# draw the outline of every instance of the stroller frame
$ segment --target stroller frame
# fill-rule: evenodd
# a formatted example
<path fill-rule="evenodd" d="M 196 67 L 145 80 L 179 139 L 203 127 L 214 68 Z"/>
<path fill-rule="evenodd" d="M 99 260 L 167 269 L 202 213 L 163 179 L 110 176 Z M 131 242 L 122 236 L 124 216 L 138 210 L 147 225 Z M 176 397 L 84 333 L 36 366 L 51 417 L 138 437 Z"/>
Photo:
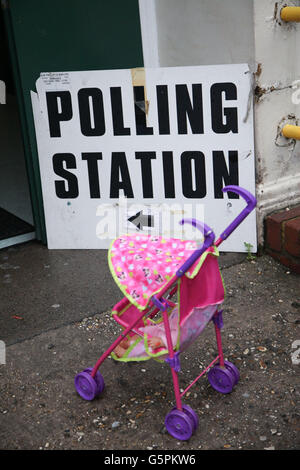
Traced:
<path fill-rule="evenodd" d="M 204 236 L 203 245 L 190 256 L 170 279 L 160 293 L 151 297 L 151 302 L 155 309 L 150 313 L 151 318 L 161 311 L 167 340 L 168 357 L 164 360 L 170 365 L 173 383 L 176 405 L 168 414 L 165 419 L 165 426 L 170 435 L 180 440 L 188 440 L 198 427 L 199 422 L 198 417 L 192 408 L 182 403 L 182 398 L 186 393 L 204 374 L 208 372 L 208 379 L 213 388 L 223 394 L 230 393 L 239 380 L 239 371 L 235 365 L 225 360 L 222 346 L 221 331 L 223 326 L 222 311 L 217 308 L 212 318 L 214 324 L 218 355 L 184 391 L 180 393 L 178 374 L 180 368 L 179 351 L 175 352 L 172 340 L 167 310 L 168 300 L 162 296 L 169 291 L 169 297 L 174 293 L 172 286 L 178 279 L 183 276 L 201 255 L 213 244 L 217 247 L 234 231 L 256 206 L 256 199 L 250 192 L 238 186 L 231 185 L 223 188 L 223 192 L 231 191 L 243 197 L 247 205 L 242 211 L 222 233 L 216 241 L 214 232 L 205 224 L 194 219 L 183 219 L 180 224 L 189 223 L 203 232 Z M 131 324 L 124 324 L 117 314 L 121 312 L 130 301 L 125 297 L 115 305 L 113 318 L 123 327 L 123 331 L 98 360 L 93 368 L 88 368 L 76 375 L 75 380 L 75 387 L 78 394 L 85 400 L 92 400 L 103 392 L 105 387 L 104 380 L 99 370 L 103 362 L 129 333 L 134 332 L 135 327 L 145 315 L 145 311 L 141 311 Z"/>

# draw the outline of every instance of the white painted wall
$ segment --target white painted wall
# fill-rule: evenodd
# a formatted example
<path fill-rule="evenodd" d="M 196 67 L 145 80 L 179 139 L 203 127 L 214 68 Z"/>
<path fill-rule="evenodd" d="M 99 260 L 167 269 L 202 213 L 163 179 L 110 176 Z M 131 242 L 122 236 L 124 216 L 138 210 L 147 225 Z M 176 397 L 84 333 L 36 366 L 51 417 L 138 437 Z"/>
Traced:
<path fill-rule="evenodd" d="M 158 43 L 159 58 L 160 66 L 225 64 L 230 63 L 253 63 L 254 57 L 253 0 L 156 0 L 156 8 Z"/>
<path fill-rule="evenodd" d="M 280 135 L 280 130 L 285 123 L 300 123 L 300 104 L 292 103 L 292 96 L 296 90 L 292 89 L 293 82 L 300 78 L 299 50 L 297 46 L 300 42 L 300 23 L 290 24 L 282 22 L 280 18 L 280 10 L 283 5 L 300 6 L 300 0 L 279 1 L 267 0 L 140 0 L 140 8 L 142 31 L 147 31 L 147 37 L 143 36 L 145 67 L 234 63 L 248 63 L 254 75 L 253 89 L 262 92 L 261 96 L 255 100 L 255 131 L 257 208 L 258 226 L 258 243 L 263 244 L 263 217 L 276 210 L 300 203 L 300 142 L 290 141 Z"/>
<path fill-rule="evenodd" d="M 300 106 L 293 103 L 292 96 L 296 90 L 291 88 L 294 81 L 300 78 L 299 50 L 297 46 L 300 40 L 300 23 L 284 23 L 280 18 L 280 10 L 287 2 L 289 6 L 300 6 L 300 1 L 292 1 L 254 0 L 255 44 L 255 55 L 256 63 L 261 65 L 261 72 L 256 78 L 256 84 L 261 88 L 263 93 L 255 105 L 256 166 L 257 174 L 258 216 L 259 236 L 261 243 L 263 239 L 263 220 L 264 216 L 279 209 L 288 207 L 300 202 L 300 142 L 285 139 L 279 132 L 285 123 L 298 123 Z"/>

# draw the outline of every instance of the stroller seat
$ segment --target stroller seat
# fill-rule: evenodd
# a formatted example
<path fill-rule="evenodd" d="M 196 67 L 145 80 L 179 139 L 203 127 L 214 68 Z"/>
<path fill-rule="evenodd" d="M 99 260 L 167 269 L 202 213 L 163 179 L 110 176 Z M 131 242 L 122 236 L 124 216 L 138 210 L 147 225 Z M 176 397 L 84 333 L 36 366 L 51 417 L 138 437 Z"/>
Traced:
<path fill-rule="evenodd" d="M 177 293 L 177 304 L 166 299 L 167 311 L 172 323 L 173 346 L 175 351 L 186 349 L 201 333 L 224 299 L 224 288 L 218 265 L 217 258 L 219 254 L 215 246 L 209 247 L 200 257 L 185 273 L 181 279 L 176 278 L 176 272 L 198 247 L 196 241 L 190 241 L 135 234 L 121 237 L 115 240 L 111 246 L 108 256 L 110 269 L 115 280 L 125 297 L 113 308 L 112 317 L 125 329 L 143 312 L 143 316 L 136 324 L 130 335 L 139 336 L 122 358 L 118 358 L 113 354 L 114 359 L 123 361 L 134 360 L 146 360 L 151 357 L 156 359 L 165 357 L 168 352 L 166 347 L 151 351 L 148 345 L 148 340 L 151 336 L 161 336 L 157 333 L 162 326 L 162 318 L 157 320 L 156 315 L 161 310 L 152 302 L 155 296 L 160 297 L 168 292 L 168 298 Z M 171 290 L 167 289 L 171 284 Z M 174 275 L 176 279 L 173 283 Z"/>

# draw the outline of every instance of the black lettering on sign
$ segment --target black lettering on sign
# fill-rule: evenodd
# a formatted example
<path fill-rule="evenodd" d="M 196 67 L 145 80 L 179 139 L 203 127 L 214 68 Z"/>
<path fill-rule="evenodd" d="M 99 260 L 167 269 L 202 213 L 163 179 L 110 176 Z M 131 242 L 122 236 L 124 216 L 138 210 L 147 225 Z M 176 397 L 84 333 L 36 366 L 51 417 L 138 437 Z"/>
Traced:
<path fill-rule="evenodd" d="M 204 132 L 203 125 L 203 114 L 202 91 L 202 84 L 192 84 L 192 91 L 193 99 L 191 103 L 187 85 L 181 84 L 176 86 L 177 117 L 178 129 L 178 134 L 187 134 L 187 115 L 188 117 L 191 128 L 193 134 L 201 134 Z"/>
<path fill-rule="evenodd" d="M 120 198 L 120 190 L 123 190 L 125 197 L 130 198 L 134 198 L 128 167 L 125 152 L 112 152 L 111 169 L 110 194 L 110 198 Z"/>
<path fill-rule="evenodd" d="M 89 182 L 90 192 L 90 197 L 93 198 L 100 198 L 100 187 L 98 167 L 98 160 L 102 160 L 102 153 L 92 152 L 88 152 L 90 153 L 82 153 L 82 160 L 86 160 L 87 162 Z"/>
<path fill-rule="evenodd" d="M 153 194 L 152 173 L 151 160 L 156 159 L 156 155 L 155 152 L 137 152 L 136 151 L 135 156 L 136 159 L 141 161 L 142 184 L 143 190 L 143 197 L 146 198 L 153 198 Z"/>
<path fill-rule="evenodd" d="M 71 95 L 69 91 L 53 91 L 49 92 L 46 92 L 46 97 L 48 116 L 49 125 L 50 137 L 61 137 L 61 133 L 60 124 L 61 121 L 67 121 L 71 119 L 73 114 L 72 109 Z"/>
<path fill-rule="evenodd" d="M 105 122 L 104 113 L 103 98 L 102 91 L 97 88 L 83 88 L 78 91 L 78 100 L 79 112 L 81 131 L 83 135 L 88 136 L 100 136 L 104 135 L 105 131 Z"/>
<path fill-rule="evenodd" d="M 64 168 L 64 166 L 68 169 L 76 169 L 76 159 L 74 155 L 70 153 L 58 153 L 53 156 L 53 169 L 56 175 L 62 177 L 65 181 L 59 180 L 55 180 L 55 188 L 57 197 L 64 199 L 77 198 L 79 194 L 79 191 L 77 177 L 72 173 Z"/>
<path fill-rule="evenodd" d="M 181 154 L 181 163 L 182 185 L 183 195 L 187 198 L 202 198 L 206 196 L 206 186 L 205 163 L 205 157 L 203 153 L 199 151 L 186 151 Z M 193 177 L 193 173 L 192 166 L 194 166 L 194 179 Z"/>
<path fill-rule="evenodd" d="M 157 102 L 158 118 L 159 130 L 159 134 L 163 135 L 166 134 L 170 134 L 169 108 L 168 95 L 168 89 L 167 85 L 159 85 L 156 87 L 157 93 Z"/>
<path fill-rule="evenodd" d="M 124 126 L 123 113 L 122 98 L 121 91 L 121 87 L 110 87 L 111 103 L 112 115 L 114 135 L 118 136 L 130 135 L 130 128 Z"/>
<path fill-rule="evenodd" d="M 163 166 L 164 186 L 165 198 L 175 198 L 175 190 L 174 173 L 173 152 L 169 151 L 163 151 L 162 154 L 163 162 Z"/>
<path fill-rule="evenodd" d="M 238 158 L 238 151 L 232 150 L 228 152 L 229 167 L 228 169 L 223 151 L 213 151 L 213 164 L 214 186 L 214 195 L 216 199 L 221 199 L 224 197 L 224 193 L 222 191 L 223 186 L 228 185 L 239 185 Z M 228 197 L 232 199 L 240 198 L 238 194 L 232 192 L 228 192 Z"/>
<path fill-rule="evenodd" d="M 238 115 L 236 106 L 232 108 L 226 107 L 223 108 L 222 95 L 225 94 L 225 100 L 237 100 L 237 89 L 235 83 L 216 83 L 211 86 L 210 95 L 211 93 L 211 110 L 212 128 L 214 132 L 220 134 L 232 132 L 234 133 L 238 133 Z M 222 121 L 225 115 L 225 123 Z"/>
<path fill-rule="evenodd" d="M 153 135 L 153 127 L 147 127 L 146 116 L 146 108 L 144 88 L 143 86 L 133 86 L 134 94 L 134 103 L 136 127 L 136 135 Z"/>

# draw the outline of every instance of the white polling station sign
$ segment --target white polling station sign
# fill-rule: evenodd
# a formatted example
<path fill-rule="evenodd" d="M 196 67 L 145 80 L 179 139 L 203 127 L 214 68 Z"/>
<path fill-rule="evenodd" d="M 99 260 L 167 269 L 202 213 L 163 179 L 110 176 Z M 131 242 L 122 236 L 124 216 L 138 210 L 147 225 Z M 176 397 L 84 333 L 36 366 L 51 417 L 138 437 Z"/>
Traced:
<path fill-rule="evenodd" d="M 246 202 L 233 193 L 223 194 L 222 187 L 229 184 L 239 185 L 255 194 L 254 148 L 251 74 L 247 64 L 120 70 L 42 73 L 36 84 L 37 93 L 31 92 L 39 159 L 48 244 L 48 248 L 108 248 L 111 239 L 123 232 L 152 233 L 178 237 L 179 219 L 192 216 L 203 219 L 214 231 L 217 237 L 243 208 Z M 245 251 L 245 243 L 253 246 L 252 251 L 256 251 L 256 220 L 253 212 L 238 229 L 219 248 L 225 251 Z"/>

